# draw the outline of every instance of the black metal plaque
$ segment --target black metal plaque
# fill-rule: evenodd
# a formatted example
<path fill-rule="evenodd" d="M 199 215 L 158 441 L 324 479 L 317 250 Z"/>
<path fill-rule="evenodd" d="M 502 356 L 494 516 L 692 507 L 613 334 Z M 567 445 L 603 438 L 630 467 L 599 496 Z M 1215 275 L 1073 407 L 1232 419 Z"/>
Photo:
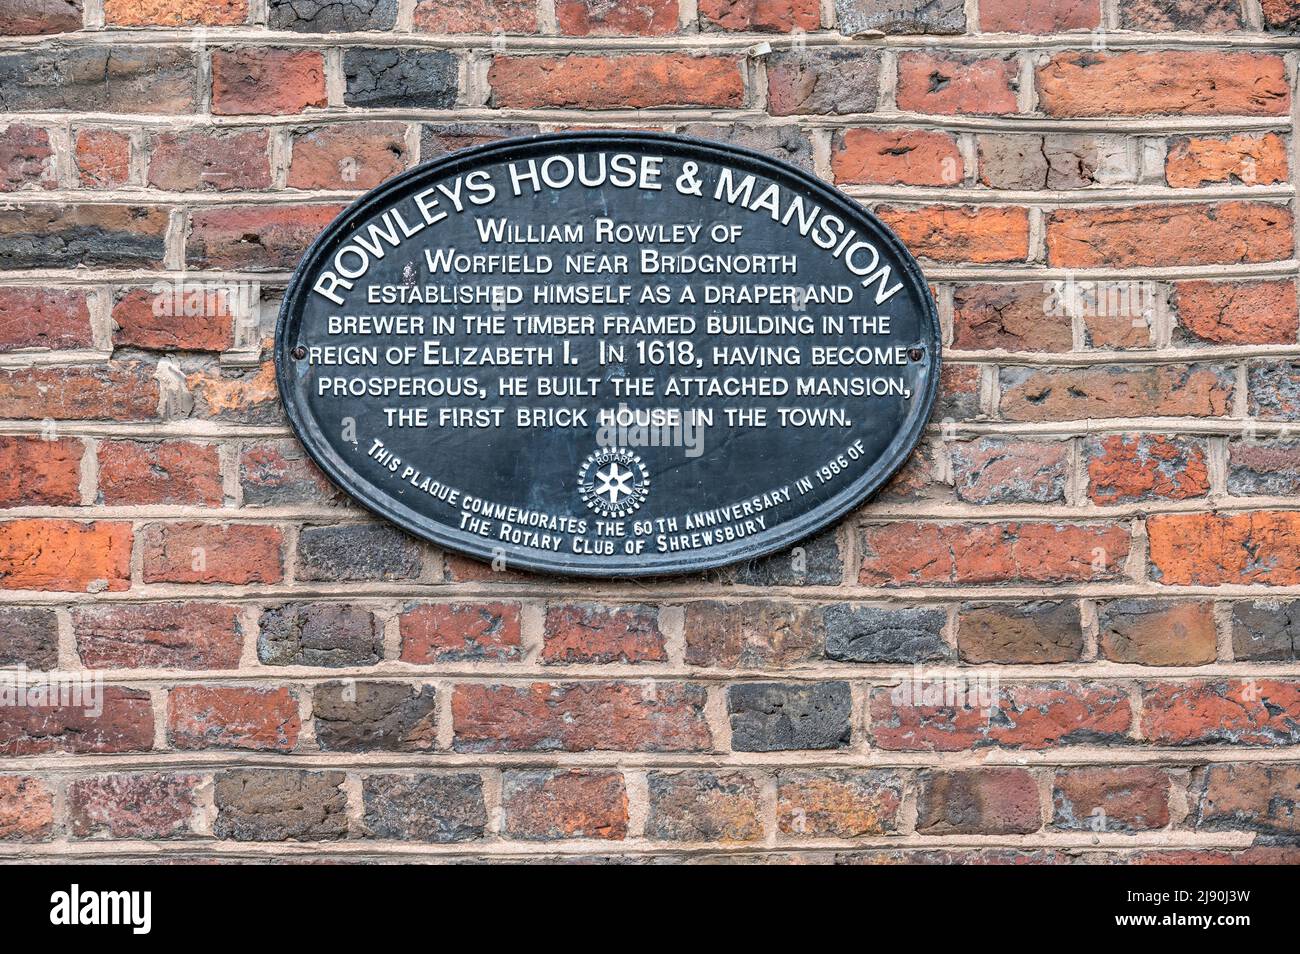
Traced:
<path fill-rule="evenodd" d="M 292 424 L 311 456 L 336 483 L 370 509 L 421 537 L 507 567 L 596 576 L 669 574 L 717 566 L 783 549 L 834 521 L 877 490 L 904 461 L 922 434 L 937 388 L 940 336 L 934 305 L 918 265 L 892 233 L 856 203 L 797 168 L 742 148 L 668 135 L 626 132 L 534 136 L 468 150 L 404 173 L 358 200 L 312 244 L 294 275 L 281 310 L 276 341 L 277 380 Z"/>

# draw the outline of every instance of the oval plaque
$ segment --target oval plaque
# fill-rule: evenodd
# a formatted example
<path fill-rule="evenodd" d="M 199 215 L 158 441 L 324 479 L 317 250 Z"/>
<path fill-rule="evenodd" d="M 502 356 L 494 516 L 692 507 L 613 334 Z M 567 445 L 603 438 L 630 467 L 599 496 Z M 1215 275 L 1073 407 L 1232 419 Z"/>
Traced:
<path fill-rule="evenodd" d="M 922 435 L 937 388 L 940 336 L 935 307 L 918 265 L 894 235 L 859 205 L 800 169 L 742 148 L 661 134 L 628 132 L 543 135 L 482 146 L 411 170 L 361 198 L 327 228 L 305 254 L 288 288 L 277 327 L 277 379 L 293 427 L 314 460 L 342 488 L 374 512 L 437 544 L 510 567 L 594 576 L 669 575 L 769 554 L 829 525 L 878 489 L 901 465 Z"/>

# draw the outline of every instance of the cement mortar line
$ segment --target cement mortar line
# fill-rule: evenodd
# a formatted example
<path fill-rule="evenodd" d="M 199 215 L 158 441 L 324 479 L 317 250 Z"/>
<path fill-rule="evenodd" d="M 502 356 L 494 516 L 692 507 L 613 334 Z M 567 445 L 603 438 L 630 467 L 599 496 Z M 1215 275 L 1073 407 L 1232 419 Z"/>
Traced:
<path fill-rule="evenodd" d="M 340 122 L 401 121 L 442 125 L 467 123 L 501 125 L 533 124 L 551 127 L 606 125 L 633 128 L 701 123 L 718 127 L 738 123 L 763 127 L 794 127 L 806 129 L 835 129 L 862 126 L 904 126 L 947 131 L 1059 133 L 1131 133 L 1144 136 L 1218 132 L 1289 131 L 1294 123 L 1289 115 L 1249 116 L 1193 116 L 1171 115 L 1128 118 L 1094 117 L 1056 117 L 1026 114 L 995 116 L 936 115 L 896 111 L 862 113 L 774 116 L 752 108 L 715 109 L 680 107 L 645 109 L 536 109 L 465 107 L 453 109 L 371 108 L 343 106 L 314 109 L 295 114 L 255 115 L 170 114 L 44 111 L 36 110 L 0 113 L 0 123 L 61 126 L 72 121 L 78 126 L 157 126 L 169 130 L 195 128 L 310 126 Z"/>

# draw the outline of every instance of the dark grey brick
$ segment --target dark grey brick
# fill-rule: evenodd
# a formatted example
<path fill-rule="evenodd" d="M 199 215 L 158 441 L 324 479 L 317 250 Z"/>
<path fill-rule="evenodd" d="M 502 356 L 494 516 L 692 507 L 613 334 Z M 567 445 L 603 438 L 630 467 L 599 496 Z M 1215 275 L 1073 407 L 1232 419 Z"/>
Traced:
<path fill-rule="evenodd" d="M 776 683 L 745 683 L 728 687 L 728 705 L 732 734 L 732 748 L 737 751 L 770 751 L 841 748 L 849 744 L 851 704 L 850 689 L 848 682 L 827 682 L 812 684 Z"/>
<path fill-rule="evenodd" d="M 965 31 L 966 21 L 964 10 L 964 0 L 834 0 L 840 32 L 846 35 L 859 35 L 873 30 L 894 34 L 957 34 Z"/>
<path fill-rule="evenodd" d="M 904 663 L 952 659 L 952 648 L 945 642 L 942 633 L 947 617 L 945 610 L 930 608 L 886 608 L 833 604 L 822 609 L 826 633 L 826 657 L 837 661 L 863 663 Z"/>
<path fill-rule="evenodd" d="M 389 30 L 396 24 L 397 0 L 269 0 L 268 25 L 271 29 L 301 32 L 350 32 L 370 30 Z"/>
<path fill-rule="evenodd" d="M 154 113 L 184 113 L 194 109 L 197 80 L 192 50 L 184 47 L 99 45 L 79 47 L 43 47 L 0 53 L 0 112 L 73 110 L 79 112 Z"/>
<path fill-rule="evenodd" d="M 431 686 L 416 687 L 394 682 L 326 682 L 313 692 L 313 712 L 317 739 L 322 749 L 328 751 L 420 751 L 432 749 L 436 741 L 435 712 L 435 688 Z"/>
<path fill-rule="evenodd" d="M 1300 657 L 1300 600 L 1286 601 L 1245 601 L 1232 603 L 1232 637 L 1234 658 L 1240 660 L 1265 661 L 1294 661 Z"/>
<path fill-rule="evenodd" d="M 421 125 L 421 160 L 427 162 L 450 154 L 463 149 L 485 144 L 507 138 L 537 134 L 540 130 L 536 124 L 446 123 Z"/>
<path fill-rule="evenodd" d="M 744 124 L 716 125 L 707 123 L 693 123 L 680 130 L 685 135 L 743 146 L 811 171 L 813 167 L 813 155 L 811 142 L 806 132 L 795 126 L 756 126 Z"/>
<path fill-rule="evenodd" d="M 719 572 L 718 577 L 741 585 L 760 586 L 786 586 L 837 585 L 842 582 L 843 572 L 839 545 L 835 528 L 802 542 L 796 547 Z"/>
<path fill-rule="evenodd" d="M 304 665 L 336 668 L 377 663 L 382 656 L 382 628 L 368 609 L 348 605 L 323 603 L 319 604 L 291 604 L 267 609 L 262 613 L 258 643 L 259 661 L 271 665 Z"/>
<path fill-rule="evenodd" d="M 216 779 L 214 792 L 217 815 L 213 830 L 216 837 L 244 841 L 323 840 L 344 837 L 347 833 L 346 796 L 340 788 L 344 780 L 343 772 L 311 772 L 292 770 L 233 770 L 220 773 Z"/>
<path fill-rule="evenodd" d="M 364 822 L 374 838 L 443 843 L 469 841 L 482 837 L 487 821 L 480 775 L 467 773 L 450 775 L 421 774 L 412 776 L 394 775 L 367 776 L 363 781 Z"/>
<path fill-rule="evenodd" d="M 323 581 L 377 581 L 415 578 L 420 574 L 422 546 L 414 539 L 395 527 L 383 524 L 350 524 L 346 525 L 303 528 L 299 535 L 297 577 L 302 580 Z"/>
<path fill-rule="evenodd" d="M 458 66 L 456 56 L 447 50 L 380 48 L 349 48 L 344 51 L 343 66 L 346 80 L 345 103 L 350 106 L 391 107 L 451 108 L 457 104 Z"/>
<path fill-rule="evenodd" d="M 34 670 L 51 670 L 58 666 L 58 639 L 56 614 L 53 609 L 38 607 L 0 607 L 0 666 L 14 666 L 21 665 Z"/>

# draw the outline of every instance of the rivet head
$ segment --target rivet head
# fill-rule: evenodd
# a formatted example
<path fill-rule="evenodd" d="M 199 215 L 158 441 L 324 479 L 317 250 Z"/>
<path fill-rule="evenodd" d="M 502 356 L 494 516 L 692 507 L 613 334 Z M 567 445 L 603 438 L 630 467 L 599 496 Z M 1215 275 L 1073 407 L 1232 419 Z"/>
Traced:
<path fill-rule="evenodd" d="M 305 347 L 300 345 L 295 347 L 292 353 L 293 357 L 300 360 L 306 357 L 307 351 Z"/>
<path fill-rule="evenodd" d="M 920 362 L 924 357 L 925 353 L 923 349 L 918 347 L 909 349 L 908 354 L 909 360 L 913 362 Z"/>

